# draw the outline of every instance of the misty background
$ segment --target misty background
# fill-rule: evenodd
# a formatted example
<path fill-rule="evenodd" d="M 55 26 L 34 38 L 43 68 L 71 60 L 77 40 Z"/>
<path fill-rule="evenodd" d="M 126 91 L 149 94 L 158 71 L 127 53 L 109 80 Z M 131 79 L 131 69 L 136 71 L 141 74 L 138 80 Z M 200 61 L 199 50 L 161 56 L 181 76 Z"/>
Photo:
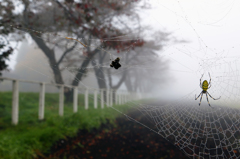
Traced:
<path fill-rule="evenodd" d="M 232 97 L 233 87 L 238 86 L 238 75 L 236 72 L 240 66 L 238 61 L 240 48 L 238 40 L 240 33 L 240 23 L 238 20 L 240 2 L 223 0 L 219 1 L 190 1 L 186 0 L 182 1 L 164 1 L 153 0 L 139 2 L 133 10 L 139 17 L 138 24 L 141 28 L 135 27 L 134 22 L 124 17 L 120 20 L 127 19 L 123 23 L 133 28 L 129 29 L 123 25 L 120 29 L 125 32 L 127 36 L 120 39 L 126 41 L 130 38 L 133 40 L 142 39 L 145 41 L 144 45 L 135 48 L 135 50 L 124 50 L 120 51 L 110 48 L 107 51 L 111 53 L 114 58 L 120 56 L 122 67 L 118 70 L 114 70 L 109 67 L 109 54 L 106 55 L 101 65 L 102 71 L 105 76 L 106 87 L 109 88 L 119 84 L 117 89 L 140 92 L 147 94 L 152 97 L 167 99 L 177 99 L 189 94 L 193 97 L 201 92 L 199 85 L 199 80 L 203 73 L 204 79 L 209 80 L 208 72 L 210 72 L 212 80 L 212 85 L 211 92 L 216 97 L 228 92 L 226 99 L 221 100 L 226 101 L 230 97 L 235 100 L 239 97 Z M 9 62 L 11 71 L 3 74 L 4 77 L 8 77 L 46 82 L 55 82 L 48 60 L 36 44 L 28 34 L 27 40 L 19 42 L 18 48 L 11 57 Z M 77 84 L 81 87 L 86 88 L 99 88 L 98 80 L 103 78 L 94 73 L 94 63 L 90 62 L 86 76 Z M 71 84 L 74 75 L 71 71 L 75 66 L 71 66 L 71 62 L 69 59 L 69 63 L 65 63 L 62 67 L 62 76 L 66 84 Z M 29 84 L 20 83 L 20 90 L 38 92 L 35 86 L 30 87 Z M 0 84 L 1 90 L 11 90 L 11 82 L 5 81 Z M 131 57 L 138 54 L 132 62 L 125 62 L 129 53 Z M 128 71 L 124 82 L 118 83 L 123 75 Z M 59 59 L 61 54 L 61 48 L 57 48 L 58 53 L 56 54 Z M 90 61 L 95 61 L 99 64 L 97 55 Z M 97 38 L 92 38 L 92 43 L 98 43 Z M 229 74 L 234 74 L 232 80 L 229 80 Z M 46 17 L 38 22 L 47 21 Z M 42 30 L 49 30 L 42 25 Z M 78 42 L 77 47 L 83 48 Z M 19 6 L 19 10 L 24 7 Z M 224 83 L 225 79 L 229 82 Z M 148 52 L 154 52 L 152 55 Z M 230 81 L 234 82 L 231 85 Z"/>
<path fill-rule="evenodd" d="M 118 140 L 124 144 L 114 144 L 121 147 L 115 151 L 132 154 L 129 149 L 137 150 L 140 143 L 147 144 L 143 147 L 149 158 L 149 152 L 146 147 L 156 152 L 153 156 L 162 155 L 166 152 L 177 155 L 176 151 L 168 147 L 169 143 L 183 152 L 190 157 L 201 157 L 240 158 L 240 126 L 239 122 L 240 80 L 239 43 L 240 29 L 240 2 L 233 0 L 221 0 L 215 1 L 201 0 L 183 0 L 179 1 L 173 0 L 77 0 L 13 0 L 0 0 L 0 42 L 15 49 L 8 62 L 10 70 L 3 72 L 2 76 L 16 79 L 70 85 L 77 87 L 80 95 L 79 105 L 73 104 L 85 110 L 84 103 L 88 97 L 90 110 L 72 114 L 73 89 L 69 87 L 64 87 L 64 105 L 70 105 L 63 108 L 74 116 L 66 116 L 66 120 L 59 120 L 59 130 L 46 132 L 43 128 L 43 135 L 47 142 L 59 132 L 73 129 L 68 126 L 83 125 L 95 125 L 91 120 L 95 120 L 100 124 L 102 117 L 107 120 L 111 115 L 101 116 L 106 112 L 112 115 L 116 113 L 121 117 L 119 127 L 111 132 L 124 135 Z M 100 89 L 110 89 L 120 93 L 127 93 L 131 99 L 130 94 L 139 93 L 143 99 L 149 98 L 158 100 L 130 101 L 121 105 L 114 105 L 108 109 L 96 109 L 97 101 L 93 92 Z M 20 100 L 15 103 L 16 108 L 20 105 L 20 117 L 25 118 L 27 122 L 27 133 L 34 135 L 28 128 L 30 124 L 38 122 L 37 117 L 38 94 L 34 94 L 34 99 L 27 93 L 20 96 Z M 12 85 L 12 81 L 2 80 L 0 84 L 1 98 L 8 104 L 7 111 L 0 111 L 7 116 L 10 123 L 10 109 Z M 60 109 L 63 105 L 62 94 L 55 93 L 47 96 L 54 96 L 54 103 L 49 104 L 47 117 L 54 112 L 56 116 L 52 116 L 54 120 L 61 114 Z M 40 88 L 38 84 L 19 82 L 20 92 L 39 92 Z M 211 88 L 206 89 L 208 93 L 197 99 L 195 98 L 203 91 L 201 87 L 203 80 L 211 81 Z M 9 139 L 9 151 L 16 142 L 13 136 L 3 139 L 4 148 Z M 119 57 L 121 66 L 118 70 L 109 66 L 111 62 Z M 96 147 L 101 149 L 106 143 L 107 151 L 116 155 L 114 151 L 109 151 L 109 143 L 103 138 L 102 142 Z M 59 92 L 59 88 L 47 85 L 46 92 Z M 108 103 L 106 90 L 98 98 Z M 32 137 L 25 136 L 28 140 L 21 140 L 24 144 L 32 143 Z M 125 106 L 132 110 L 133 114 L 124 113 Z M 143 128 L 153 134 L 149 135 L 145 131 L 142 136 L 139 131 Z M 150 145 L 146 142 L 150 136 L 154 138 Z M 83 96 L 87 87 L 90 96 Z M 117 94 L 113 92 L 113 104 L 116 100 Z M 45 127 L 52 128 L 52 122 L 42 122 L 50 125 Z M 8 126 L 4 119 L 1 124 Z M 127 139 L 124 133 L 131 134 Z M 0 105 L 1 109 L 5 109 L 5 105 Z M 80 131 L 80 136 L 89 140 L 84 136 Z M 20 148 L 27 149 L 19 143 Z M 38 105 L 43 108 L 44 102 Z M 88 154 L 84 146 L 84 154 Z M 96 111 L 91 116 L 90 111 Z M 4 135 L 12 135 L 12 133 L 5 133 Z M 30 99 L 35 100 L 34 105 Z M 141 151 L 139 158 L 143 157 Z M 113 137 L 114 143 L 118 143 Z M 139 140 L 134 138 L 140 136 Z M 15 133 L 22 134 L 22 131 Z M 107 134 L 107 139 L 111 138 Z M 123 151 L 122 146 L 127 152 Z"/>

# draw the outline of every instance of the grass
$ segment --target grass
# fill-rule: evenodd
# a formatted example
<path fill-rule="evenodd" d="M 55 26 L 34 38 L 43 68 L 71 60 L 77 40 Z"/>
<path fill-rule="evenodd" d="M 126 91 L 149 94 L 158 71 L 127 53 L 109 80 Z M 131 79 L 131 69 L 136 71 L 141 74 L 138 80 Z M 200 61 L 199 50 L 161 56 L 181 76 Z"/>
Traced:
<path fill-rule="evenodd" d="M 78 102 L 78 112 L 73 114 L 73 105 L 68 103 L 64 103 L 64 116 L 60 117 L 58 114 L 58 109 L 59 95 L 55 94 L 45 93 L 45 108 L 44 121 L 38 121 L 38 111 L 39 93 L 19 93 L 19 122 L 17 126 L 11 125 L 11 112 L 12 92 L 0 92 L 0 158 L 5 159 L 25 159 L 32 158 L 36 157 L 36 152 L 48 152 L 51 145 L 58 140 L 67 136 L 74 136 L 78 129 L 87 129 L 98 128 L 101 124 L 106 122 L 106 119 L 109 119 L 112 124 L 114 124 L 114 119 L 122 114 L 110 108 L 100 109 L 100 101 L 98 104 L 98 108 L 96 109 L 93 108 L 93 99 L 89 96 L 89 109 L 87 110 L 84 109 L 84 95 L 79 95 Z M 132 107 L 125 105 L 119 106 L 115 105 L 115 107 L 122 112 L 126 112 Z"/>

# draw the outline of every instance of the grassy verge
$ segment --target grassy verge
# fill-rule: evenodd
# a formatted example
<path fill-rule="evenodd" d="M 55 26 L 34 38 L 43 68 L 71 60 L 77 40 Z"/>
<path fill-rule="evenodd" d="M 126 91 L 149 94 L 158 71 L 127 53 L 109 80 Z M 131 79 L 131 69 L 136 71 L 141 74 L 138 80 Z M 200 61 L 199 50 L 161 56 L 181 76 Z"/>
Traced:
<path fill-rule="evenodd" d="M 89 101 L 89 109 L 87 110 L 84 109 L 84 95 L 79 95 L 78 108 L 78 112 L 73 114 L 73 108 L 72 104 L 65 103 L 64 108 L 64 116 L 60 117 L 58 114 L 58 103 L 59 99 L 58 94 L 46 94 L 45 101 L 45 117 L 44 121 L 38 121 L 38 109 L 39 93 L 20 93 L 19 98 L 19 124 L 16 126 L 11 125 L 11 110 L 12 92 L 0 92 L 0 158 L 7 159 L 26 159 L 35 157 L 37 151 L 42 152 L 47 152 L 51 145 L 56 141 L 67 136 L 74 136 L 78 129 L 86 129 L 97 128 L 108 119 L 114 124 L 114 119 L 121 114 L 111 108 L 105 108 L 103 109 L 99 108 L 100 102 L 98 104 L 98 108 L 96 109 L 93 108 L 93 100 L 90 96 Z M 125 105 L 119 106 L 115 105 L 115 107 L 122 112 L 126 112 L 132 107 Z"/>

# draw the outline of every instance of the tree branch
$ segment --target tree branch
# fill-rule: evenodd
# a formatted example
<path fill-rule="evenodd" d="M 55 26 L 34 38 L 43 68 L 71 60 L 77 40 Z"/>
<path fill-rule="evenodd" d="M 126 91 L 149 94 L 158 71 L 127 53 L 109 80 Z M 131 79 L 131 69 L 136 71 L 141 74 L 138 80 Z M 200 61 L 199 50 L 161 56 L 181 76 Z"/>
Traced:
<path fill-rule="evenodd" d="M 81 66 L 80 71 L 79 70 L 75 77 L 72 83 L 73 86 L 78 86 L 79 82 L 79 80 L 80 82 L 82 78 L 86 71 L 86 67 L 87 67 L 90 61 L 100 50 L 97 46 L 97 48 L 89 54 L 89 57 L 86 57 Z"/>
<path fill-rule="evenodd" d="M 75 44 L 70 48 L 65 51 L 57 63 L 58 66 L 62 61 L 66 55 L 66 54 L 70 52 L 76 47 L 77 43 L 76 41 Z"/>

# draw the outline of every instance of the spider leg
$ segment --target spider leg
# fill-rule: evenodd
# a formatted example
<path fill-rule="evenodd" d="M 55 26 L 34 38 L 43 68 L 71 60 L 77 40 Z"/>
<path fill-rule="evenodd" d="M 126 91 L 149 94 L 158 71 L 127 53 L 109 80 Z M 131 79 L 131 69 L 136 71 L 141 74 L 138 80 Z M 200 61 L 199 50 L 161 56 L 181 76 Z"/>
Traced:
<path fill-rule="evenodd" d="M 202 88 L 201 83 L 201 79 L 202 81 L 203 73 L 202 76 L 200 79 L 200 88 Z"/>
<path fill-rule="evenodd" d="M 211 87 L 210 83 L 208 89 Z"/>
<path fill-rule="evenodd" d="M 196 99 L 196 94 L 195 96 L 195 100 L 197 100 L 200 96 L 202 92 L 201 92 Z"/>
<path fill-rule="evenodd" d="M 221 98 L 221 95 L 220 97 L 215 99 L 216 98 L 213 98 L 207 91 L 207 93 L 212 99 L 217 100 Z"/>
<path fill-rule="evenodd" d="M 201 98 L 200 99 L 199 106 L 200 106 L 202 99 L 203 93 L 201 93 Z"/>
<path fill-rule="evenodd" d="M 209 105 L 211 108 L 211 106 L 208 99 L 207 93 L 206 92 L 206 97 Z"/>
<path fill-rule="evenodd" d="M 209 84 L 208 90 L 211 86 L 211 77 L 209 72 L 208 71 L 210 79 Z"/>

